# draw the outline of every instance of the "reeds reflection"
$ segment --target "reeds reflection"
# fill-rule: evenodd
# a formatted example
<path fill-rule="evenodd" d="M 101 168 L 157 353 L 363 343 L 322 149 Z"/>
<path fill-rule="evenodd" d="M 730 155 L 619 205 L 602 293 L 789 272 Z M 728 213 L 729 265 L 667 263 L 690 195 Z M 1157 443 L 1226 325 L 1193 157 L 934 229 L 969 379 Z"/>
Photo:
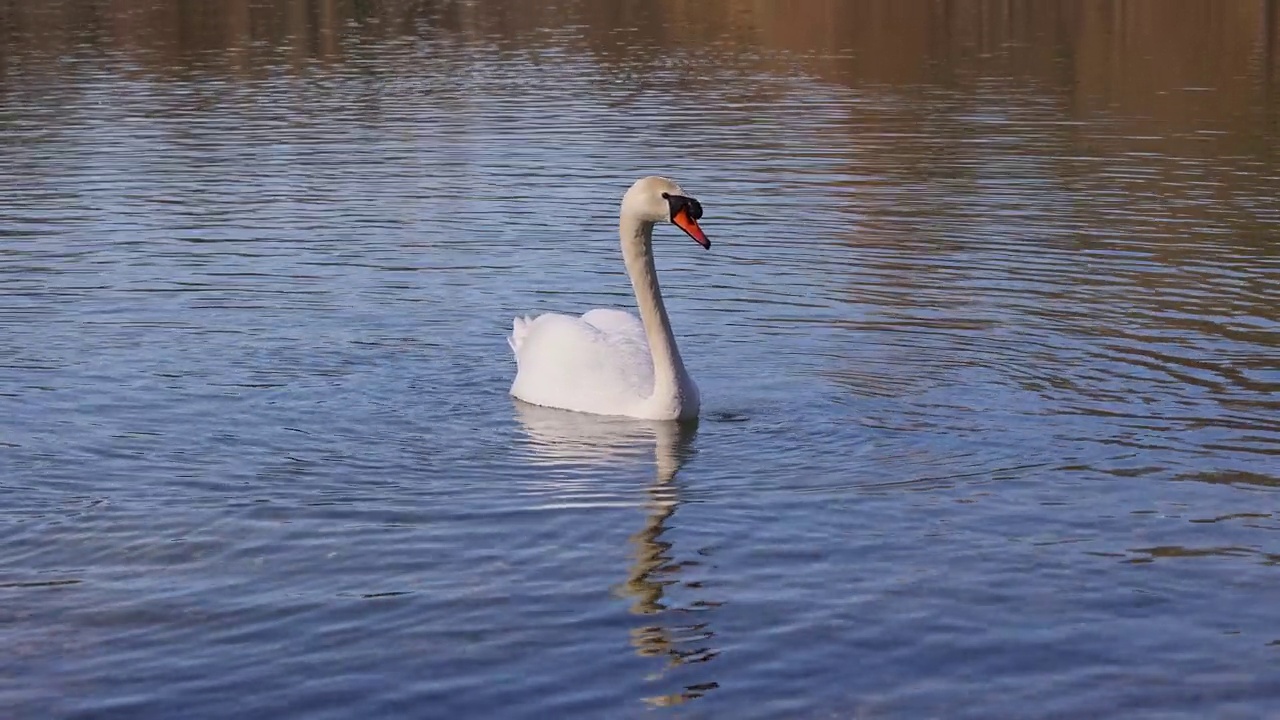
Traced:
<path fill-rule="evenodd" d="M 81 54 L 89 47 L 125 56 L 148 72 L 167 73 L 183 67 L 219 65 L 219 59 L 240 70 L 250 63 L 341 62 L 359 58 L 379 42 L 444 35 L 510 49 L 533 48 L 553 36 L 592 53 L 604 65 L 628 65 L 640 58 L 660 62 L 687 50 L 710 50 L 698 62 L 710 62 L 719 50 L 741 61 L 740 50 L 751 49 L 770 69 L 789 72 L 799 63 L 803 70 L 846 85 L 971 85 L 984 76 L 1015 76 L 1065 96 L 1080 111 L 1124 110 L 1128 114 L 1183 124 L 1210 117 L 1222 122 L 1246 120 L 1273 93 L 1280 60 L 1280 0 L 1225 2 L 1217 0 L 1053 0 L 859 0 L 815 0 L 797 5 L 739 0 L 620 2 L 613 0 L 479 0 L 228 0 L 211 4 L 197 0 L 52 0 L 0 4 L 0 68 L 8 54 L 53 57 Z"/>
<path fill-rule="evenodd" d="M 702 581 L 689 577 L 690 570 L 702 566 L 703 550 L 692 553 L 700 559 L 682 558 L 672 542 L 664 538 L 680 505 L 679 469 L 693 456 L 698 423 L 657 422 L 588 415 L 534 406 L 515 400 L 514 406 L 535 462 L 599 465 L 625 460 L 633 462 L 652 455 L 656 475 L 648 488 L 643 528 L 631 535 L 632 557 L 625 580 L 614 588 L 616 594 L 631 600 L 630 611 L 644 619 L 643 624 L 630 630 L 631 644 L 640 656 L 663 659 L 663 667 L 647 679 L 659 680 L 667 670 L 685 665 L 710 661 L 719 654 L 706 614 L 722 603 L 700 597 L 685 601 L 670 590 L 675 586 L 701 594 Z M 678 691 L 646 698 L 647 703 L 663 706 L 677 704 L 696 698 L 717 687 L 715 681 L 685 685 Z"/>

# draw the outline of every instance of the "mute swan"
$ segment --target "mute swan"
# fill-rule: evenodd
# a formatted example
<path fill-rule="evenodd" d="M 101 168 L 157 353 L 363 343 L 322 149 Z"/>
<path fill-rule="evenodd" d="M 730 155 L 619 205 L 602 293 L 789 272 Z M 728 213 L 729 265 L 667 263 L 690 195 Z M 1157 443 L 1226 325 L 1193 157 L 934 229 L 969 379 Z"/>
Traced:
<path fill-rule="evenodd" d="M 700 406 L 699 391 L 683 365 L 663 302 L 652 255 L 652 233 L 655 223 L 671 221 L 707 250 L 711 243 L 697 223 L 703 214 L 699 201 L 690 197 L 672 180 L 651 175 L 635 182 L 622 198 L 619 227 L 623 258 L 637 301 L 640 318 L 619 309 L 594 309 L 579 317 L 553 313 L 515 318 L 509 342 L 517 361 L 517 373 L 510 394 L 531 404 L 602 415 L 616 415 L 653 420 L 689 419 L 697 416 Z"/>

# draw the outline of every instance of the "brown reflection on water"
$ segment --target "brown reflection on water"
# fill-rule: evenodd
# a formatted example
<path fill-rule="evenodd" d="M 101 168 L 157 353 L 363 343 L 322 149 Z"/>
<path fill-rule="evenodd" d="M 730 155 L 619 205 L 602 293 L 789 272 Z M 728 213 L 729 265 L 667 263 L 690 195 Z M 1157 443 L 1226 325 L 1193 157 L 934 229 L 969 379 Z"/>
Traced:
<path fill-rule="evenodd" d="M 484 0 L 466 3 L 447 0 L 235 0 L 213 3 L 195 0 L 56 0 L 0 4 L 0 36 L 3 53 L 71 54 L 89 47 L 140 54 L 135 60 L 163 73 L 214 52 L 240 53 L 253 44 L 284 49 L 302 58 L 337 59 L 357 41 L 426 35 L 437 30 L 498 43 L 570 26 L 580 41 L 609 55 L 612 48 L 746 46 L 789 53 L 772 58 L 782 67 L 803 56 L 808 70 L 841 82 L 903 85 L 964 83 L 977 73 L 1018 75 L 1067 91 L 1080 109 L 1113 108 L 1171 119 L 1203 117 L 1206 112 L 1227 118 L 1275 91 L 1280 13 L 1277 0 L 1222 2 L 1215 0 L 959 0 L 902 2 L 898 0 L 811 0 L 799 5 L 738 0 L 665 0 L 640 4 L 615 0 L 559 1 Z M 1211 100 L 1194 91 L 1213 90 Z"/>
<path fill-rule="evenodd" d="M 413 73 L 411 54 L 371 57 L 381 46 L 419 38 L 445 38 L 519 52 L 553 42 L 586 52 L 606 68 L 643 66 L 681 55 L 690 78 L 708 75 L 708 65 L 805 74 L 850 87 L 890 87 L 911 97 L 908 118 L 863 116 L 853 132 L 899 128 L 905 120 L 930 135 L 960 128 L 931 120 L 948 111 L 923 93 L 930 88 L 972 89 L 999 77 L 1054 103 L 1066 119 L 1114 117 L 1118 130 L 1112 139 L 1075 136 L 1075 150 L 1100 154 L 1157 150 L 1184 156 L 1240 155 L 1275 160 L 1279 128 L 1280 0 L 1221 2 L 1214 0 L 953 0 L 920 2 L 812 0 L 799 5 L 738 0 L 623 2 L 615 0 L 478 0 L 229 0 L 212 4 L 198 0 L 53 0 L 0 4 L 0 92 L 15 79 L 14 60 L 19 59 L 27 77 L 61 82 L 57 58 L 106 52 L 126 62 L 119 70 L 164 76 L 192 71 L 258 75 L 281 65 L 301 74 L 311 65 L 343 64 L 358 57 L 379 72 Z M 966 111 L 983 111 L 977 99 Z"/>

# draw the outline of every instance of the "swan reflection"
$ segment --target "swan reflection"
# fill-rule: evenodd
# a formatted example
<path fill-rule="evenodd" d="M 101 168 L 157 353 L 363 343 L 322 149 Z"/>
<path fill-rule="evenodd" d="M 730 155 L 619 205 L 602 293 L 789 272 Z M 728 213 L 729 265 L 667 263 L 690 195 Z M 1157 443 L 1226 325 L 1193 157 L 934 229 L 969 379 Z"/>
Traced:
<path fill-rule="evenodd" d="M 644 624 L 631 630 L 631 643 L 640 656 L 664 659 L 662 667 L 649 679 L 658 679 L 671 668 L 710 661 L 718 655 L 706 613 L 722 604 L 705 599 L 686 598 L 689 592 L 701 593 L 702 583 L 689 575 L 696 573 L 707 550 L 696 550 L 682 561 L 672 542 L 662 539 L 680 504 L 680 488 L 675 476 L 694 452 L 693 443 L 697 430 L 696 422 L 650 421 L 577 413 L 530 405 L 514 399 L 517 417 L 528 441 L 532 461 L 560 465 L 569 463 L 599 466 L 625 459 L 655 462 L 655 478 L 647 489 L 644 526 L 631 536 L 632 558 L 625 581 L 614 588 L 617 595 L 630 599 L 630 612 L 645 618 Z M 718 686 L 713 682 L 686 685 L 678 692 L 646 698 L 651 705 L 674 705 L 696 698 Z"/>

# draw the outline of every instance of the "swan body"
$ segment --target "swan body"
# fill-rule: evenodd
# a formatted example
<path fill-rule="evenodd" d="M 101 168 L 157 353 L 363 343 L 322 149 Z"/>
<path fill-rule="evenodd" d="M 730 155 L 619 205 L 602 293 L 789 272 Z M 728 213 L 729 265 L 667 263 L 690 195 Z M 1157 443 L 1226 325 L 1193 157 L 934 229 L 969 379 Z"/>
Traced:
<path fill-rule="evenodd" d="M 510 393 L 530 404 L 602 415 L 614 415 L 653 420 L 689 419 L 698 416 L 700 399 L 697 387 L 683 365 L 661 296 L 652 254 L 652 230 L 658 222 L 672 222 L 706 248 L 710 243 L 696 222 L 701 215 L 701 205 L 668 178 L 648 177 L 636 181 L 622 198 L 619 231 L 624 261 L 636 296 L 640 317 L 617 309 L 594 309 L 580 316 L 553 313 L 515 318 L 508 342 L 516 356 L 517 372 Z"/>

